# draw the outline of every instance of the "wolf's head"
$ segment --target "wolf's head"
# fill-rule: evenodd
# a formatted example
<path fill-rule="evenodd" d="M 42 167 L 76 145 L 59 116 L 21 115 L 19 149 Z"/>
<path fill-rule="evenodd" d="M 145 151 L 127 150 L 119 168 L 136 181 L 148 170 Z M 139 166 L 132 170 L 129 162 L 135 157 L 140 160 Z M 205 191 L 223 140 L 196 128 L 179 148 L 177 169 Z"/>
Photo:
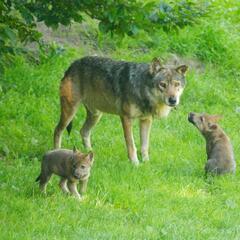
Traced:
<path fill-rule="evenodd" d="M 207 135 L 212 132 L 216 131 L 218 128 L 217 122 L 221 119 L 221 116 L 217 115 L 210 115 L 203 113 L 194 113 L 190 112 L 188 116 L 188 121 L 192 123 L 192 124 L 196 126 L 203 135 Z"/>
<path fill-rule="evenodd" d="M 90 152 L 86 154 L 80 152 L 74 148 L 73 152 L 72 165 L 72 173 L 73 177 L 80 180 L 84 180 L 88 178 L 90 174 L 91 167 L 93 163 L 93 154 L 94 153 Z"/>
<path fill-rule="evenodd" d="M 182 65 L 175 67 L 170 67 L 162 65 L 159 59 L 155 58 L 152 61 L 151 65 L 150 63 L 150 68 L 149 70 L 153 80 L 154 88 L 154 94 L 158 99 L 159 100 L 169 106 L 173 107 L 178 105 L 180 101 L 180 97 L 183 91 L 185 84 L 185 75 L 187 71 L 188 67 L 186 65 Z"/>

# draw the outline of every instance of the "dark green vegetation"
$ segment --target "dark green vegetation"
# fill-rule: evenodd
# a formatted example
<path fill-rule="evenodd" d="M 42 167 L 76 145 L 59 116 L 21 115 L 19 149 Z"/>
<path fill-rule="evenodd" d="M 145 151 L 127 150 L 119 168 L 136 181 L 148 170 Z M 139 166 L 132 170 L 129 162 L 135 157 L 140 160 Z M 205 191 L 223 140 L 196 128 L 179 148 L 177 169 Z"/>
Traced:
<path fill-rule="evenodd" d="M 71 0 L 67 2 L 64 0 L 10 0 L 2 0 L 0 4 L 0 73 L 4 71 L 4 66 L 12 60 L 12 56 L 18 54 L 26 54 L 26 50 L 21 43 L 34 42 L 38 42 L 41 51 L 42 44 L 41 39 L 42 34 L 37 29 L 37 23 L 44 22 L 48 27 L 56 28 L 61 24 L 65 26 L 69 26 L 74 22 L 80 23 L 85 22 L 90 18 L 96 20 L 99 30 L 104 33 L 118 34 L 117 37 L 127 35 L 131 36 L 137 34 L 140 30 L 144 30 L 150 33 L 160 29 L 166 31 L 177 30 L 196 23 L 199 19 L 207 14 L 210 4 L 203 1 L 197 2 L 189 0 L 183 0 L 178 2 L 156 1 L 116 0 L 118 1 L 106 0 L 97 1 L 93 0 Z"/>
<path fill-rule="evenodd" d="M 240 239 L 240 233 L 240 180 L 238 166 L 236 176 L 224 176 L 205 179 L 203 168 L 205 161 L 204 141 L 197 130 L 187 122 L 187 115 L 190 111 L 218 113 L 224 116 L 220 124 L 231 138 L 235 150 L 236 160 L 239 165 L 240 155 L 239 151 L 240 141 L 239 125 L 240 121 L 240 84 L 239 75 L 240 37 L 238 31 L 240 6 L 234 1 L 218 1 L 210 15 L 196 26 L 188 27 L 176 33 L 166 33 L 160 30 L 149 36 L 140 31 L 134 39 L 126 37 L 120 42 L 117 38 L 111 39 L 104 35 L 100 36 L 101 48 L 94 50 L 87 46 L 81 49 L 67 50 L 65 54 L 52 57 L 35 66 L 20 57 L 14 59 L 14 63 L 7 69 L 0 83 L 0 215 L 0 239 Z M 100 52 L 107 48 L 108 55 L 116 59 L 123 59 L 135 61 L 149 61 L 155 56 L 167 57 L 171 53 L 176 53 L 192 65 L 187 78 L 187 85 L 180 106 L 165 119 L 154 121 L 151 137 L 151 160 L 137 168 L 132 167 L 128 161 L 120 122 L 117 116 L 104 115 L 93 133 L 95 161 L 85 200 L 81 203 L 74 199 L 63 195 L 57 185 L 58 178 L 54 177 L 48 187 L 47 197 L 41 195 L 34 181 L 39 172 L 42 154 L 52 147 L 53 130 L 58 119 L 59 113 L 58 86 L 65 70 L 73 59 L 86 55 L 91 51 Z M 84 110 L 80 109 L 74 121 L 74 128 L 70 139 L 65 132 L 63 146 L 70 149 L 75 144 L 82 149 L 79 134 L 79 130 L 84 118 Z M 136 141 L 139 135 L 136 121 L 135 130 Z"/>

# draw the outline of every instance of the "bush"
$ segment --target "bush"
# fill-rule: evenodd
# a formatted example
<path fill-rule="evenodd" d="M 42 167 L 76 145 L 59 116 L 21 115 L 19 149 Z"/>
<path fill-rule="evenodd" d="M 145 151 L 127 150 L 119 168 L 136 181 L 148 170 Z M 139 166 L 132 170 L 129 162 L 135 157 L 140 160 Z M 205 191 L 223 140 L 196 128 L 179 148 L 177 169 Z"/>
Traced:
<path fill-rule="evenodd" d="M 194 1 L 186 0 L 174 3 L 160 2 L 159 4 L 155 2 L 149 2 L 146 4 L 142 1 L 132 0 L 134 1 L 120 0 L 115 1 L 111 0 L 104 0 L 100 1 L 88 0 L 81 1 L 75 0 L 68 1 L 68 5 L 64 0 L 53 1 L 49 0 L 42 0 L 38 1 L 30 0 L 14 0 L 10 1 L 0 1 L 0 72 L 3 72 L 3 66 L 10 60 L 12 55 L 24 53 L 20 43 L 33 42 L 31 41 L 39 42 L 41 35 L 36 29 L 36 22 L 43 22 L 50 27 L 57 28 L 59 24 L 70 25 L 73 21 L 78 22 L 84 21 L 84 14 L 85 14 L 98 21 L 99 30 L 104 33 L 108 32 L 112 35 L 116 34 L 121 36 L 128 35 L 130 36 L 135 35 L 142 29 L 150 34 L 159 29 L 166 31 L 176 30 L 192 24 L 196 23 L 200 17 L 205 16 L 207 12 L 207 5 L 194 3 Z"/>

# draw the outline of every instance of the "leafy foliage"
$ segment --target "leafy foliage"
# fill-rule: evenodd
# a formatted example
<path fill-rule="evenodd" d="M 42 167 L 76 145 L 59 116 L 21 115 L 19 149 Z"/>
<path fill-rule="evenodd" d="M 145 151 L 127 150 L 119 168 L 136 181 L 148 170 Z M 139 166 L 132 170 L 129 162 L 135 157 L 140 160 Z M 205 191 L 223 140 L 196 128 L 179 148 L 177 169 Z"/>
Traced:
<path fill-rule="evenodd" d="M 177 30 L 186 26 L 187 25 L 192 25 L 198 21 L 200 17 L 201 17 L 207 14 L 209 9 L 210 4 L 208 3 L 198 5 L 192 2 L 193 1 L 188 1 L 184 0 L 179 2 L 172 3 L 161 2 L 155 7 L 153 11 L 149 16 L 150 21 L 161 26 L 165 32 L 166 31 Z"/>
<path fill-rule="evenodd" d="M 142 29 L 148 32 L 161 28 L 165 31 L 175 30 L 196 22 L 202 16 L 206 14 L 206 5 L 198 5 L 192 1 L 186 0 L 174 3 L 160 2 L 159 4 L 155 2 L 148 2 L 147 4 L 143 1 L 131 0 L 133 1 L 121 0 L 103 0 L 99 1 L 93 0 L 72 0 L 68 1 L 62 0 L 4 0 L 0 2 L 0 57 L 3 62 L 9 60 L 13 54 L 20 53 L 22 50 L 19 45 L 20 42 L 25 43 L 29 41 L 39 41 L 41 34 L 36 29 L 36 22 L 44 22 L 48 27 L 57 28 L 60 24 L 65 25 L 69 25 L 73 22 L 80 22 L 84 21 L 84 13 L 92 18 L 97 20 L 99 25 L 99 30 L 105 33 L 109 32 L 112 34 L 124 35 L 126 34 L 131 36 L 136 34 Z M 3 66 L 0 61 L 0 72 Z"/>

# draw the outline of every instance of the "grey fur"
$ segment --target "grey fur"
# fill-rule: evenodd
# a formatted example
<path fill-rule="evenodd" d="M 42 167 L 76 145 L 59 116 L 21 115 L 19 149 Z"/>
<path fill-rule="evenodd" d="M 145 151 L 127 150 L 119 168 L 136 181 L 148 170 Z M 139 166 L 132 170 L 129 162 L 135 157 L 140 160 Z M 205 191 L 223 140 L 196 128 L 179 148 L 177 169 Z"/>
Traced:
<path fill-rule="evenodd" d="M 109 58 L 95 57 L 85 57 L 72 63 L 61 82 L 60 89 L 61 113 L 59 122 L 55 129 L 54 136 L 54 147 L 57 148 L 61 147 L 61 139 L 62 131 L 68 126 L 68 130 L 71 129 L 71 122 L 81 102 L 85 107 L 87 112 L 87 116 L 84 124 L 80 131 L 85 148 L 92 149 L 90 138 L 91 130 L 101 118 L 102 112 L 119 115 L 122 122 L 129 158 L 136 165 L 139 163 L 133 138 L 131 120 L 135 118 L 140 119 L 141 140 L 142 146 L 141 148 L 143 160 L 148 160 L 148 141 L 151 125 L 152 117 L 157 116 L 161 118 L 168 115 L 172 107 L 178 105 L 183 90 L 185 85 L 185 73 L 187 69 L 186 65 L 171 67 L 162 65 L 158 59 L 154 59 L 151 64 L 120 61 L 115 61 Z"/>

